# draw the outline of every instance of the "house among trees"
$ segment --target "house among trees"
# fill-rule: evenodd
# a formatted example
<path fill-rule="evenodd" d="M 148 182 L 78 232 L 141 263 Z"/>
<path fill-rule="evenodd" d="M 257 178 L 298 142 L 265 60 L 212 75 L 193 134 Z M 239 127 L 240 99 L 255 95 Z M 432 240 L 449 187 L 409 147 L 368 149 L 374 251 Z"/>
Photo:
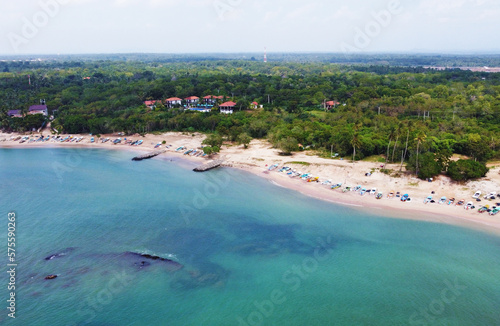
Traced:
<path fill-rule="evenodd" d="M 217 100 L 215 96 L 211 95 L 208 95 L 203 97 L 203 102 L 208 105 L 213 105 L 215 104 Z"/>
<path fill-rule="evenodd" d="M 199 101 L 199 97 L 195 96 L 192 96 L 185 98 L 186 104 L 189 105 L 196 105 Z"/>
<path fill-rule="evenodd" d="M 182 99 L 176 97 L 172 97 L 165 100 L 166 106 L 170 108 L 171 108 L 176 105 L 181 105 L 182 101 Z"/>
<path fill-rule="evenodd" d="M 43 114 L 44 116 L 48 116 L 48 110 L 46 105 L 44 104 L 40 105 L 36 105 L 30 106 L 28 114 L 32 115 L 35 114 Z"/>
<path fill-rule="evenodd" d="M 256 103 L 255 101 L 251 103 L 251 108 L 256 109 L 257 109 L 259 105 L 257 101 Z"/>
<path fill-rule="evenodd" d="M 11 117 L 22 117 L 22 113 L 21 110 L 9 110 L 8 112 L 8 116 Z"/>
<path fill-rule="evenodd" d="M 208 105 L 215 105 L 218 100 L 223 100 L 224 98 L 225 97 L 221 95 L 221 96 L 208 95 L 203 97 L 203 102 Z"/>
<path fill-rule="evenodd" d="M 227 114 L 232 114 L 234 111 L 236 104 L 235 102 L 230 101 L 224 103 L 219 106 L 220 112 L 220 113 Z"/>
<path fill-rule="evenodd" d="M 153 109 L 154 108 L 156 103 L 161 101 L 157 100 L 150 100 L 148 101 L 144 101 L 144 104 L 151 109 Z"/>
<path fill-rule="evenodd" d="M 336 101 L 327 101 L 325 104 L 325 108 L 326 110 L 330 110 L 338 106 L 339 104 L 340 106 L 340 103 Z"/>

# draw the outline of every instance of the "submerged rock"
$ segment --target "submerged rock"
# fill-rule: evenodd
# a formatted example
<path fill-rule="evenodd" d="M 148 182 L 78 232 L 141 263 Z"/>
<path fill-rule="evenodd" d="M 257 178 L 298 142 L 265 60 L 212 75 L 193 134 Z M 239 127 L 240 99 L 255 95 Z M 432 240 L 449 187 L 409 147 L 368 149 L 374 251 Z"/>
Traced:
<path fill-rule="evenodd" d="M 164 263 L 170 271 L 176 271 L 181 269 L 185 266 L 177 262 L 170 259 L 154 255 L 138 253 L 134 252 L 126 252 L 123 254 L 127 257 L 138 258 L 144 258 L 149 260 L 156 261 Z M 134 265 L 138 266 L 141 268 L 151 265 L 152 264 L 144 260 L 140 260 L 140 261 L 134 263 Z"/>
<path fill-rule="evenodd" d="M 172 281 L 171 286 L 172 288 L 185 290 L 206 287 L 210 286 L 213 287 L 220 287 L 224 286 L 229 275 L 228 271 L 219 265 L 209 262 L 204 262 L 199 264 L 198 268 L 182 274 L 176 279 Z"/>
<path fill-rule="evenodd" d="M 72 251 L 76 249 L 72 247 L 69 247 L 58 253 L 53 254 L 46 257 L 45 256 L 45 260 L 52 260 L 54 259 L 63 257 L 67 255 L 72 252 Z"/>
<path fill-rule="evenodd" d="M 137 267 L 142 268 L 147 267 L 151 265 L 151 263 L 145 261 L 141 261 L 141 262 L 134 263 L 134 265 L 139 266 Z"/>
<path fill-rule="evenodd" d="M 58 275 L 52 274 L 50 275 L 49 275 L 44 278 L 45 280 L 49 280 L 54 279 L 58 277 Z"/>

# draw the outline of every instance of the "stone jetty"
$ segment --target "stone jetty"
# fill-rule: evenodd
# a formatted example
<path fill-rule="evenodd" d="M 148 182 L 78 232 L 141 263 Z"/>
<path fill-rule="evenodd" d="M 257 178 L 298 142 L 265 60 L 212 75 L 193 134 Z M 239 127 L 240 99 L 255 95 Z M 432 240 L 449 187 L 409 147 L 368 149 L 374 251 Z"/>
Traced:
<path fill-rule="evenodd" d="M 149 159 L 159 155 L 166 152 L 166 150 L 160 150 L 151 152 L 141 155 L 137 156 L 131 159 L 134 161 L 140 161 L 145 159 Z"/>
<path fill-rule="evenodd" d="M 197 167 L 193 169 L 193 171 L 198 172 L 204 172 L 218 167 L 222 165 L 224 161 L 220 159 L 219 160 L 215 160 L 207 163 L 203 165 Z"/>

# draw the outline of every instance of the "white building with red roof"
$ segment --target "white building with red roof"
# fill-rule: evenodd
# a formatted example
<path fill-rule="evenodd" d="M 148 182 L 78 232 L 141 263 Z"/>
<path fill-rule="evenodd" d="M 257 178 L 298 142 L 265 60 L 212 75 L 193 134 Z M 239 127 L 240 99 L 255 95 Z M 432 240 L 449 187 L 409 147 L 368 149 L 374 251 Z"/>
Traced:
<path fill-rule="evenodd" d="M 144 101 L 144 104 L 151 109 L 153 109 L 154 108 L 156 103 L 161 101 L 157 100 L 147 100 L 149 101 Z"/>
<path fill-rule="evenodd" d="M 325 108 L 326 110 L 330 110 L 335 107 L 339 105 L 340 105 L 340 103 L 336 101 L 327 101 L 325 104 Z"/>
<path fill-rule="evenodd" d="M 233 113 L 237 103 L 230 101 L 224 103 L 219 106 L 220 112 L 220 113 L 227 114 L 231 114 Z"/>
<path fill-rule="evenodd" d="M 165 100 L 165 104 L 170 108 L 176 105 L 181 105 L 182 101 L 182 99 L 177 97 L 173 97 Z"/>
<path fill-rule="evenodd" d="M 48 111 L 47 106 L 43 104 L 44 105 L 34 105 L 30 106 L 28 115 L 29 114 L 31 115 L 36 114 L 42 114 L 45 116 L 49 115 L 48 114 Z"/>
<path fill-rule="evenodd" d="M 197 104 L 199 101 L 199 97 L 195 96 L 192 96 L 185 98 L 186 103 L 189 105 Z"/>

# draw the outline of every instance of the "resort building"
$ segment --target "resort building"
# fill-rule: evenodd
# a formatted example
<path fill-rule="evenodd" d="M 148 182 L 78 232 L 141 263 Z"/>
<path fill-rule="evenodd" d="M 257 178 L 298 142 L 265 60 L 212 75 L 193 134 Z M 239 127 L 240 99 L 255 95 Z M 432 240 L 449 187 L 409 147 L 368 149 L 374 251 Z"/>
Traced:
<path fill-rule="evenodd" d="M 220 110 L 220 113 L 227 114 L 232 114 L 234 111 L 236 104 L 235 102 L 230 101 L 224 103 L 219 106 Z"/>
<path fill-rule="evenodd" d="M 148 100 L 150 101 L 145 101 L 144 104 L 151 109 L 153 109 L 154 108 L 156 103 L 161 101 L 157 100 Z"/>
<path fill-rule="evenodd" d="M 11 117 L 22 117 L 22 113 L 21 110 L 9 110 L 8 112 L 8 116 Z"/>
<path fill-rule="evenodd" d="M 203 97 L 203 102 L 208 105 L 215 105 L 217 101 L 219 98 L 223 98 L 223 96 L 218 96 L 208 95 Z"/>
<path fill-rule="evenodd" d="M 181 105 L 182 101 L 182 99 L 176 97 L 172 97 L 165 100 L 165 103 L 167 107 L 171 108 L 176 105 Z"/>
<path fill-rule="evenodd" d="M 30 106 L 28 114 L 32 115 L 35 114 L 43 114 L 44 116 L 48 116 L 48 110 L 46 105 L 44 104 L 42 105 L 36 105 Z"/>
<path fill-rule="evenodd" d="M 331 109 L 336 107 L 341 104 L 340 103 L 336 101 L 327 101 L 325 104 L 325 109 L 327 110 L 331 110 Z"/>
<path fill-rule="evenodd" d="M 199 97 L 195 96 L 192 96 L 185 98 L 186 104 L 189 105 L 196 105 L 199 101 Z"/>

